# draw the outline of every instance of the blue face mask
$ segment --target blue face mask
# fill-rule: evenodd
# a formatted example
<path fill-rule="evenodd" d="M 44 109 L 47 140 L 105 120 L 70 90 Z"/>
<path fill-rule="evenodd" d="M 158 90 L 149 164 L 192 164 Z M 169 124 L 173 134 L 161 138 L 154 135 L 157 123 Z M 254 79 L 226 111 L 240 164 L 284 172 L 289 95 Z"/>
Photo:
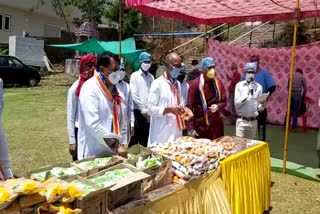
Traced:
<path fill-rule="evenodd" d="M 180 75 L 181 69 L 181 68 L 172 67 L 172 69 L 170 73 L 171 77 L 175 79 Z"/>

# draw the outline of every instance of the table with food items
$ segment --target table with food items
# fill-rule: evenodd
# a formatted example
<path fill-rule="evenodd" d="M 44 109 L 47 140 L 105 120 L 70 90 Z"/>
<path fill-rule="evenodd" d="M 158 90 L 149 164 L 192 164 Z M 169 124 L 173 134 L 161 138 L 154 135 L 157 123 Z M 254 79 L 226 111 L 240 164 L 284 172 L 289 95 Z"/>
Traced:
<path fill-rule="evenodd" d="M 270 198 L 270 157 L 268 145 L 264 142 L 235 137 L 226 136 L 212 141 L 207 139 L 197 139 L 190 137 L 182 137 L 174 141 L 148 148 L 137 145 L 128 148 L 128 158 L 117 156 L 102 156 L 92 157 L 74 162 L 43 167 L 29 172 L 26 178 L 10 179 L 0 183 L 0 214 L 13 213 L 47 213 L 70 214 L 80 213 L 87 214 L 126 213 L 261 213 L 269 208 Z"/>

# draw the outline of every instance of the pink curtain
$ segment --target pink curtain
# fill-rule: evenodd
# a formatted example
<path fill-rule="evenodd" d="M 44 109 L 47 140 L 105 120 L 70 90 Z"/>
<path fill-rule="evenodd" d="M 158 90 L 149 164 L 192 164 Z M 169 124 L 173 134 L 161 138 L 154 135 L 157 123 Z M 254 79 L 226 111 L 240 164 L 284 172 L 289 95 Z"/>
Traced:
<path fill-rule="evenodd" d="M 268 109 L 268 121 L 275 124 L 283 124 L 284 119 L 287 107 L 287 99 L 288 95 L 287 86 L 290 70 L 291 53 L 292 49 L 290 48 L 251 48 L 240 46 L 231 45 L 211 39 L 209 42 L 209 55 L 215 58 L 216 62 L 216 73 L 227 89 L 229 84 L 225 74 L 231 75 L 231 65 L 234 61 L 238 66 L 238 70 L 243 76 L 244 72 L 244 66 L 249 60 L 251 55 L 258 55 L 260 58 L 260 67 L 269 71 L 276 82 L 277 88 L 270 98 L 267 109 Z M 308 89 L 307 93 L 307 97 L 311 98 L 311 102 L 308 111 L 307 127 L 320 128 L 320 110 L 318 106 L 318 101 L 320 97 L 320 42 L 305 45 L 297 46 L 295 61 L 295 69 L 300 67 L 303 71 L 306 79 Z M 299 118 L 298 124 L 302 125 L 302 120 Z"/>

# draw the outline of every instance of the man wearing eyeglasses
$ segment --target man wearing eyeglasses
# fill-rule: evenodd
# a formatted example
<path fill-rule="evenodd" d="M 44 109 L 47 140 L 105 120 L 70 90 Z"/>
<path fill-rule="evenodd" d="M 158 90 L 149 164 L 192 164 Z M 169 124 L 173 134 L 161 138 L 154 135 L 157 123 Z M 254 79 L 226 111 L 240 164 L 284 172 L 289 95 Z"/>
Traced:
<path fill-rule="evenodd" d="M 181 59 L 179 55 L 175 53 L 172 53 L 166 56 L 166 71 L 160 77 L 153 81 L 148 98 L 147 107 L 147 114 L 151 116 L 150 123 L 150 131 L 148 143 L 148 147 L 155 146 L 155 145 L 168 142 L 173 141 L 182 136 L 182 132 L 185 128 L 185 124 L 181 117 L 184 112 L 184 108 L 181 105 L 181 87 L 179 82 L 177 79 L 181 71 Z"/>
<path fill-rule="evenodd" d="M 192 81 L 189 88 L 187 106 L 193 113 L 195 116 L 188 121 L 189 135 L 201 138 L 205 138 L 213 140 L 224 135 L 223 120 L 221 113 L 221 111 L 226 105 L 226 92 L 223 86 L 220 81 L 216 76 L 215 69 L 215 60 L 211 57 L 206 57 L 202 59 L 202 73 L 199 77 Z"/>

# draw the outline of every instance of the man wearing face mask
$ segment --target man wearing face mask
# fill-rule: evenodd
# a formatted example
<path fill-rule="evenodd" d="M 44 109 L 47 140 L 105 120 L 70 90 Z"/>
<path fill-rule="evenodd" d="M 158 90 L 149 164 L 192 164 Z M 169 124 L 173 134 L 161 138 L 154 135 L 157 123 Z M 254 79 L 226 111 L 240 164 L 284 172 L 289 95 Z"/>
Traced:
<path fill-rule="evenodd" d="M 185 128 L 185 124 L 181 117 L 184 112 L 184 108 L 181 106 L 181 88 L 180 84 L 177 80 L 181 70 L 181 59 L 179 55 L 175 53 L 172 53 L 166 56 L 166 63 L 167 71 L 153 82 L 151 86 L 150 91 L 148 98 L 147 109 L 148 113 L 151 117 L 150 124 L 150 134 L 149 136 L 148 147 L 157 145 L 158 144 L 173 141 L 182 136 L 182 132 Z"/>
<path fill-rule="evenodd" d="M 226 94 L 225 90 L 223 86 L 216 76 L 215 71 L 215 60 L 211 57 L 207 57 L 202 59 L 202 74 L 190 84 L 187 107 L 191 109 L 194 115 L 194 117 L 189 120 L 188 123 L 190 135 L 195 136 L 202 138 L 215 139 L 224 135 L 223 119 L 221 114 L 221 110 L 226 106 Z"/>
<path fill-rule="evenodd" d="M 189 85 L 186 81 L 186 67 L 184 63 L 181 63 L 181 70 L 180 74 L 177 79 L 180 83 L 181 87 L 181 106 L 185 106 L 184 107 L 187 105 L 187 101 L 188 95 Z"/>
<path fill-rule="evenodd" d="M 78 80 L 72 85 L 68 91 L 67 102 L 67 126 L 69 141 L 69 151 L 72 156 L 74 162 L 77 160 L 77 143 L 78 125 L 79 127 L 78 120 L 78 113 L 79 97 L 81 89 L 85 81 L 86 81 L 92 77 L 94 72 L 94 68 L 96 64 L 96 57 L 92 54 L 88 54 L 83 56 L 82 57 L 79 64 L 80 64 L 80 71 L 79 80 Z"/>
<path fill-rule="evenodd" d="M 122 129 L 121 107 L 122 100 L 118 92 L 116 85 L 119 81 L 121 76 L 119 69 L 119 59 L 111 53 L 105 52 L 97 59 L 97 66 L 93 77 L 84 83 L 79 98 L 79 108 L 80 112 L 79 117 L 78 148 L 78 159 L 80 160 L 91 156 L 103 154 L 113 154 L 117 153 L 124 156 L 126 155 L 126 149 L 120 144 L 122 139 Z"/>
<path fill-rule="evenodd" d="M 130 87 L 133 101 L 135 122 L 134 126 L 135 128 L 135 132 L 132 138 L 131 137 L 130 145 L 140 144 L 146 147 L 148 143 L 149 132 L 150 124 L 150 119 L 146 112 L 146 106 L 150 88 L 154 78 L 149 72 L 151 66 L 151 62 L 152 58 L 150 54 L 146 52 L 142 52 L 139 57 L 140 65 L 140 69 L 132 74 L 130 80 Z"/>
<path fill-rule="evenodd" d="M 263 90 L 263 93 L 269 93 L 269 97 L 276 89 L 276 84 L 270 73 L 266 70 L 260 68 L 260 60 L 258 56 L 253 55 L 250 60 L 250 62 L 253 62 L 257 64 L 257 70 L 255 76 L 255 81 L 261 85 Z M 258 132 L 259 140 L 264 141 L 266 140 L 266 132 L 267 112 L 267 107 L 263 111 L 259 112 L 258 119 Z M 262 104 L 266 107 L 267 102 L 266 100 L 266 102 Z M 241 80 L 242 80 L 246 79 L 243 76 Z"/>
<path fill-rule="evenodd" d="M 245 80 L 238 83 L 235 88 L 235 107 L 238 117 L 239 117 L 236 122 L 236 136 L 250 139 L 254 139 L 257 133 L 257 119 L 259 112 L 264 110 L 264 106 L 257 102 L 256 98 L 261 95 L 263 90 L 261 85 L 254 81 L 256 71 L 257 67 L 256 63 L 247 63 L 245 66 Z"/>
<path fill-rule="evenodd" d="M 133 109 L 133 104 L 131 92 L 129 84 L 127 83 L 123 80 L 126 75 L 125 70 L 125 68 L 123 60 L 121 60 L 120 67 L 120 72 L 121 70 L 120 76 L 120 80 L 118 84 L 117 85 L 117 89 L 119 90 L 119 94 L 122 100 L 121 106 L 122 120 L 122 129 L 121 127 L 123 139 L 124 144 L 128 145 L 130 139 L 134 134 L 134 123 L 135 121 Z"/>

